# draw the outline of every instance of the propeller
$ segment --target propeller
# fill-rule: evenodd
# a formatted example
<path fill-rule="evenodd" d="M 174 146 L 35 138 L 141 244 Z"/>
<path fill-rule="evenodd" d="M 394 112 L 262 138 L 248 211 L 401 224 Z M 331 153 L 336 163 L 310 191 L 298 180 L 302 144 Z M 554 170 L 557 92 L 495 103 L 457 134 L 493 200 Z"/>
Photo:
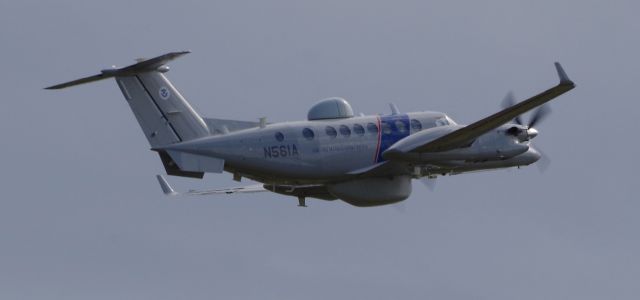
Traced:
<path fill-rule="evenodd" d="M 435 177 L 431 178 L 427 177 L 421 177 L 420 180 L 420 182 L 430 190 L 430 192 L 434 192 L 436 187 L 436 179 Z"/>
<path fill-rule="evenodd" d="M 534 148 L 534 150 L 540 154 L 540 158 L 536 163 L 536 165 L 541 173 L 545 173 L 546 171 L 549 167 L 551 163 L 551 161 L 549 157 L 539 148 Z"/>
<path fill-rule="evenodd" d="M 502 108 L 507 108 L 512 106 L 516 104 L 514 95 L 512 91 L 509 91 L 505 97 L 502 102 Z M 514 123 L 521 125 L 523 124 L 521 119 L 520 116 L 516 116 L 514 119 Z"/>
<path fill-rule="evenodd" d="M 534 127 L 547 117 L 552 112 L 549 106 L 545 104 L 536 109 L 533 113 L 526 127 L 527 128 L 526 132 L 522 129 L 514 126 L 508 129 L 506 133 L 517 137 L 524 133 L 523 137 L 527 140 L 537 136 L 538 132 Z M 539 148 L 532 149 L 540 155 L 540 159 L 536 163 L 537 167 L 542 174 L 547 170 L 551 163 L 550 158 Z M 507 108 L 516 104 L 515 98 L 513 92 L 509 91 L 502 102 L 502 107 Z M 513 122 L 524 127 L 521 117 L 517 115 Z"/>
<path fill-rule="evenodd" d="M 534 127 L 547 117 L 551 112 L 551 110 L 549 106 L 545 104 L 536 109 L 530 119 L 527 125 L 525 126 L 520 116 L 515 117 L 513 121 L 517 124 L 523 126 L 527 127 L 526 134 L 522 136 L 527 140 L 536 136 L 537 136 L 538 132 Z M 516 104 L 515 98 L 513 92 L 509 91 L 505 97 L 502 102 L 502 107 L 507 108 L 512 106 Z M 508 132 L 506 133 L 514 136 L 518 136 L 524 133 L 522 129 L 517 127 L 513 127 L 506 131 Z"/>
<path fill-rule="evenodd" d="M 528 127 L 529 128 L 533 128 L 537 124 L 547 117 L 551 112 L 551 110 L 548 105 L 543 105 L 538 108 L 538 109 L 534 111 L 534 113 L 529 122 Z"/>

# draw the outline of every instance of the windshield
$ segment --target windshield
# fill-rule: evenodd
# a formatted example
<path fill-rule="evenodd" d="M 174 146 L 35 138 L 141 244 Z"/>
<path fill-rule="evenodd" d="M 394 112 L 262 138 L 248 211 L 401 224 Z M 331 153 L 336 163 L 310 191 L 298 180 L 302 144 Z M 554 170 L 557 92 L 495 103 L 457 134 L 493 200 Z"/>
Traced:
<path fill-rule="evenodd" d="M 436 126 L 444 126 L 453 125 L 457 125 L 457 123 L 453 120 L 447 116 L 446 115 L 436 120 Z"/>

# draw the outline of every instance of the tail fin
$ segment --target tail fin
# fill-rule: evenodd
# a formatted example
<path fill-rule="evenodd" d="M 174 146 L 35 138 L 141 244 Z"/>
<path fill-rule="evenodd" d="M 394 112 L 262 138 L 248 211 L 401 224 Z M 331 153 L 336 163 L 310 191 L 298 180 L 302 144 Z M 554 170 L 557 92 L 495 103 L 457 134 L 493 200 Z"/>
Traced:
<path fill-rule="evenodd" d="M 209 135 L 208 127 L 203 120 L 163 74 L 169 70 L 165 63 L 190 52 L 186 51 L 169 53 L 158 57 L 142 61 L 124 68 L 103 70 L 100 74 L 48 87 L 45 89 L 60 89 L 90 82 L 114 77 L 124 96 L 131 108 L 147 139 L 152 147 L 157 147 L 198 138 Z"/>
<path fill-rule="evenodd" d="M 45 89 L 60 89 L 113 77 L 118 85 L 131 108 L 151 147 L 155 148 L 206 136 L 210 134 L 208 127 L 204 121 L 163 74 L 170 69 L 163 64 L 190 52 L 186 51 L 168 53 L 151 59 L 145 60 L 123 68 L 102 70 L 100 74 L 48 87 Z M 166 156 L 162 160 L 168 173 L 174 175 L 194 177 L 201 177 L 201 174 L 188 174 L 180 175 L 180 171 L 175 169 L 171 161 L 165 162 Z"/>

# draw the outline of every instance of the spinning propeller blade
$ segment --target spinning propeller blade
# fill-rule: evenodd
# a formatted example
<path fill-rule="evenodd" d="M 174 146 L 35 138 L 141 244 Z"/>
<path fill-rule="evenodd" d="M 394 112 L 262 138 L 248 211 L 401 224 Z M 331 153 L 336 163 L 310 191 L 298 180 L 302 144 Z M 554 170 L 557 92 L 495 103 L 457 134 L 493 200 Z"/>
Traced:
<path fill-rule="evenodd" d="M 551 112 L 549 105 L 545 104 L 535 110 L 532 115 L 527 125 L 527 129 L 532 129 L 539 123 L 547 117 Z M 513 93 L 510 90 L 505 97 L 502 102 L 502 107 L 507 108 L 512 106 L 516 104 L 515 98 Z M 515 136 L 519 134 L 521 130 L 517 127 L 513 127 L 506 133 Z M 513 122 L 519 125 L 524 125 L 520 116 L 514 118 Z"/>
<path fill-rule="evenodd" d="M 541 173 L 544 173 L 549 167 L 551 163 L 550 159 L 543 151 L 536 147 L 536 148 L 533 149 L 540 154 L 540 158 L 536 163 L 536 165 Z"/>
<path fill-rule="evenodd" d="M 502 109 L 510 107 L 516 104 L 514 95 L 512 91 L 509 91 L 505 97 L 502 102 Z M 519 125 L 521 125 L 523 124 L 521 119 L 519 115 L 514 118 L 514 122 Z"/>
<path fill-rule="evenodd" d="M 528 128 L 532 128 L 541 121 L 545 118 L 551 113 L 551 108 L 547 105 L 543 105 L 537 109 L 534 113 L 529 122 L 528 127 Z"/>
<path fill-rule="evenodd" d="M 436 191 L 435 190 L 436 184 L 436 178 L 422 177 L 421 179 L 420 177 L 420 182 L 425 186 L 432 192 Z"/>
<path fill-rule="evenodd" d="M 548 104 L 544 104 L 535 110 L 526 126 L 529 132 L 532 128 L 537 136 L 537 130 L 534 129 L 534 127 L 544 120 L 551 113 L 551 109 Z M 535 163 L 541 173 L 543 173 L 547 170 L 551 163 L 550 158 L 539 148 L 534 148 L 534 150 L 540 154 L 540 159 Z M 513 92 L 509 91 L 505 97 L 502 102 L 502 107 L 507 108 L 512 106 L 516 104 L 515 98 Z M 522 130 L 516 127 L 513 127 L 505 132 L 510 135 L 516 136 L 520 134 Z M 519 125 L 524 125 L 520 116 L 518 116 L 512 121 Z M 535 137 L 535 135 L 528 137 L 531 138 Z"/>

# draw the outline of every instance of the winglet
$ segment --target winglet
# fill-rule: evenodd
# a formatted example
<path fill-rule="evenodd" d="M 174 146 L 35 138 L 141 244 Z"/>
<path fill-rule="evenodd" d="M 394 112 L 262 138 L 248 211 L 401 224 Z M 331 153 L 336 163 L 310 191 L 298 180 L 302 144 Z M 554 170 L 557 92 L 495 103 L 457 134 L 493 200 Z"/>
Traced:
<path fill-rule="evenodd" d="M 169 196 L 173 196 L 178 195 L 169 184 L 164 177 L 160 175 L 156 175 L 157 178 L 162 190 L 165 195 Z"/>
<path fill-rule="evenodd" d="M 560 79 L 560 84 L 563 85 L 568 85 L 575 86 L 575 84 L 570 80 L 568 76 L 559 62 L 555 62 L 555 66 L 559 77 Z"/>

